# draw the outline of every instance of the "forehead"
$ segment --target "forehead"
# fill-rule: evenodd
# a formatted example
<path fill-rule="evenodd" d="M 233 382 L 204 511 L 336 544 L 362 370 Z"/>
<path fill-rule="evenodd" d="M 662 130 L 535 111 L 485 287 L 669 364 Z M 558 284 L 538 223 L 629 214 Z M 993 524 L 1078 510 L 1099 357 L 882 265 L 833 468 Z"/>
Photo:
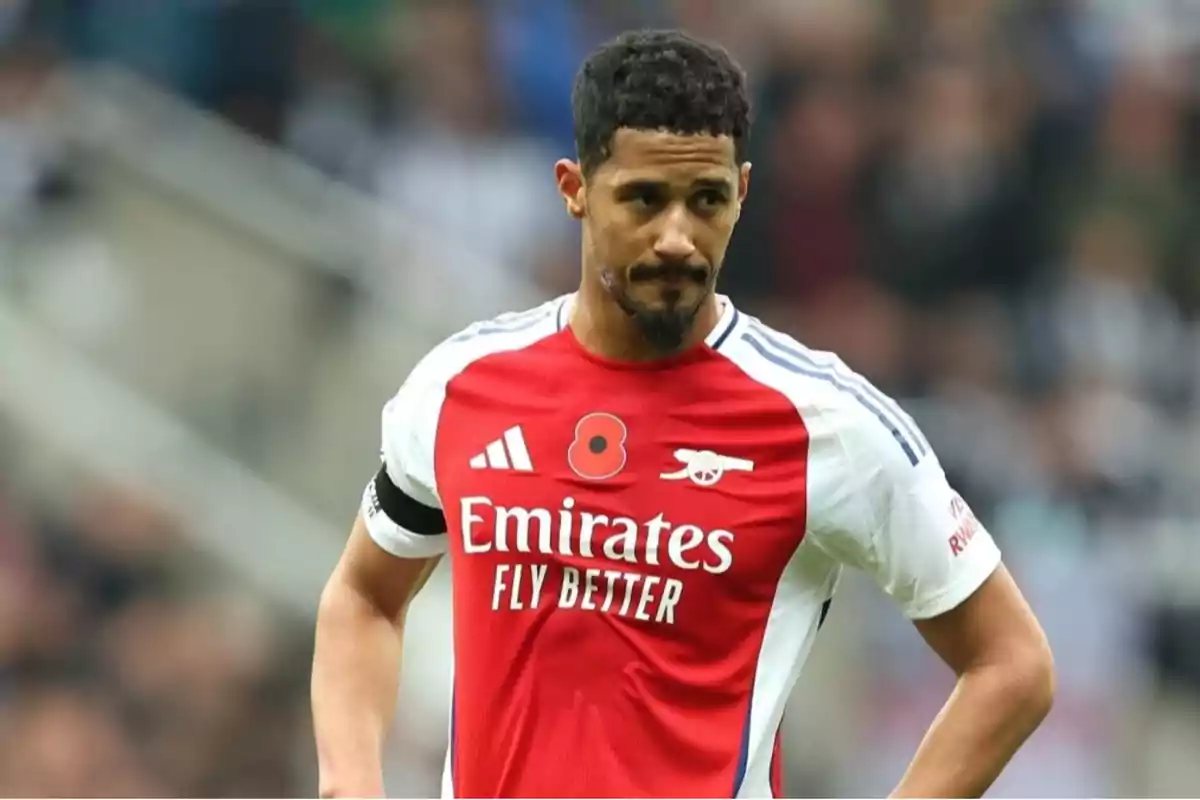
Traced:
<path fill-rule="evenodd" d="M 598 169 L 595 177 L 603 181 L 622 183 L 633 180 L 649 180 L 675 182 L 689 182 L 700 179 L 730 180 L 737 172 L 734 141 L 730 137 L 704 134 L 681 134 L 669 132 L 621 128 L 614 134 L 610 156 Z"/>

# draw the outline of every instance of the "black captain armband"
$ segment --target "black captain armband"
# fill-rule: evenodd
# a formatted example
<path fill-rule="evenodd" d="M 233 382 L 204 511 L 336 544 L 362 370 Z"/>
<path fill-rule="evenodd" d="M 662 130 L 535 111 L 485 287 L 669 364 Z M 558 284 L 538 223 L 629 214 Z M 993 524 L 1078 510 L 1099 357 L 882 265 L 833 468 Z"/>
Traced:
<path fill-rule="evenodd" d="M 447 526 L 443 512 L 439 509 L 425 505 L 411 497 L 395 485 L 388 474 L 385 467 L 381 467 L 371 482 L 369 504 L 367 512 L 371 516 L 381 512 L 393 523 L 406 531 L 420 535 L 439 535 L 447 532 Z"/>

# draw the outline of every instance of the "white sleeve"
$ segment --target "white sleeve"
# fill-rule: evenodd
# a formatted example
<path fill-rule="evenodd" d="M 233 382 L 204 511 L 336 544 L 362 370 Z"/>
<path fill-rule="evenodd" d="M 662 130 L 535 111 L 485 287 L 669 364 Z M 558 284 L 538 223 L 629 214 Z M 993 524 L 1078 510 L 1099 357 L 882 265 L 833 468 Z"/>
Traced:
<path fill-rule="evenodd" d="M 371 537 L 383 549 L 396 556 L 404 558 L 426 558 L 444 553 L 447 547 L 446 524 L 437 493 L 434 469 L 434 446 L 438 419 L 445 393 L 444 382 L 436 380 L 436 372 L 428 356 L 413 371 L 394 397 L 387 402 L 382 412 L 381 469 L 368 484 L 363 495 L 361 513 Z"/>
<path fill-rule="evenodd" d="M 836 412 L 835 435 L 827 463 L 836 464 L 821 482 L 824 491 L 810 491 L 810 533 L 815 536 L 817 545 L 838 560 L 868 572 L 910 619 L 928 619 L 953 609 L 975 592 L 1000 564 L 1000 553 L 992 538 L 960 496 L 951 487 L 938 460 L 924 441 L 906 441 L 897 426 L 889 426 L 885 419 L 857 406 Z M 908 435 L 916 429 L 910 418 L 904 415 Z"/>

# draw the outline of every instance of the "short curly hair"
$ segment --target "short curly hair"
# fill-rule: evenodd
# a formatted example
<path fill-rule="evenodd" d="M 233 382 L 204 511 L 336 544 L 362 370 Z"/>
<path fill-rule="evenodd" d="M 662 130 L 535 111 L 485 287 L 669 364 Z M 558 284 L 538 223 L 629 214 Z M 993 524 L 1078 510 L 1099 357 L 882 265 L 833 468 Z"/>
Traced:
<path fill-rule="evenodd" d="M 683 134 L 727 135 L 733 140 L 739 164 L 744 159 L 750 131 L 750 108 L 744 72 L 723 47 L 701 41 L 679 30 L 644 30 L 627 32 L 601 46 L 585 60 L 575 78 L 572 99 L 575 142 L 580 163 L 586 175 L 610 157 L 613 137 L 619 129 L 662 130 Z"/>

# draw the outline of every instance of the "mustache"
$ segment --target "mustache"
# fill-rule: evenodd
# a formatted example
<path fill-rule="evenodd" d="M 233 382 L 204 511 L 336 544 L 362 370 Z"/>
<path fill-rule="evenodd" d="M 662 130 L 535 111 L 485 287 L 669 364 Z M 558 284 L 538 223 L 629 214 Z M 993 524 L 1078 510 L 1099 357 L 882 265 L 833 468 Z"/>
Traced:
<path fill-rule="evenodd" d="M 640 282 L 658 280 L 685 280 L 700 284 L 704 284 L 708 279 L 710 271 L 707 266 L 691 264 L 684 262 L 667 262 L 658 264 L 639 263 L 630 268 L 628 275 L 631 282 Z"/>

